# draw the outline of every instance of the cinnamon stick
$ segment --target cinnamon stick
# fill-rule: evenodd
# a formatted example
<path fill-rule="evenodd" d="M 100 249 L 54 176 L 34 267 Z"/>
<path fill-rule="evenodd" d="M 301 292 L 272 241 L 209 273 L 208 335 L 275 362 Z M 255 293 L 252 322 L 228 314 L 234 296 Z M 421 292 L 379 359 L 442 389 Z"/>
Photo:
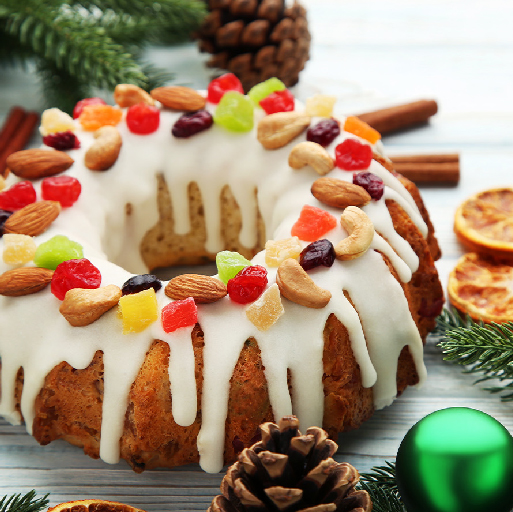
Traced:
<path fill-rule="evenodd" d="M 26 113 L 22 107 L 16 106 L 10 110 L 8 115 L 0 131 L 0 153 L 2 153 L 9 141 L 24 120 Z"/>
<path fill-rule="evenodd" d="M 460 175 L 459 154 L 431 154 L 429 155 L 405 155 L 391 156 L 393 169 L 412 181 L 417 184 L 443 184 L 454 185 L 458 183 Z"/>
<path fill-rule="evenodd" d="M 383 135 L 393 132 L 413 127 L 427 122 L 430 117 L 437 113 L 438 107 L 435 100 L 420 100 L 411 103 L 399 105 L 357 115 L 357 117 L 371 126 Z"/>

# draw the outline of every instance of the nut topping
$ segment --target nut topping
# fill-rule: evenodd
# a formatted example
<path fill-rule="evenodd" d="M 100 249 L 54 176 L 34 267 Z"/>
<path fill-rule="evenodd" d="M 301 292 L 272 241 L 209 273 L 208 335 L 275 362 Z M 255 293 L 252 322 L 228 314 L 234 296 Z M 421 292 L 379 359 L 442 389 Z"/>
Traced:
<path fill-rule="evenodd" d="M 350 260 L 358 258 L 366 252 L 370 246 L 374 236 L 374 225 L 368 216 L 360 208 L 353 206 L 349 206 L 344 210 L 340 220 L 342 226 L 347 232 L 349 236 L 339 242 L 335 247 L 335 251 L 337 259 L 342 260 Z"/>
<path fill-rule="evenodd" d="M 85 164 L 88 169 L 98 171 L 106 170 L 113 166 L 117 160 L 122 144 L 122 139 L 118 129 L 112 126 L 103 126 L 94 133 L 95 141 L 86 152 L 85 157 Z"/>
<path fill-rule="evenodd" d="M 0 275 L 0 295 L 9 296 L 23 296 L 38 292 L 46 287 L 52 280 L 53 271 L 45 268 L 31 267 L 20 267 L 20 268 L 9 270 Z"/>
<path fill-rule="evenodd" d="M 334 161 L 324 148 L 319 144 L 312 142 L 306 141 L 298 144 L 290 151 L 288 162 L 293 169 L 300 169 L 309 164 L 319 175 L 324 175 L 331 171 L 334 167 Z"/>
<path fill-rule="evenodd" d="M 192 297 L 196 303 L 212 303 L 226 296 L 227 292 L 227 288 L 225 284 L 218 279 L 213 277 L 196 274 L 184 274 L 171 279 L 165 288 L 165 294 L 170 298 L 176 300 L 180 300 Z"/>
<path fill-rule="evenodd" d="M 152 90 L 150 94 L 153 99 L 158 101 L 165 107 L 178 110 L 193 111 L 204 108 L 206 104 L 206 98 L 201 95 L 195 90 L 188 87 L 178 86 L 164 86 Z"/>
<path fill-rule="evenodd" d="M 61 206 L 59 202 L 55 201 L 50 201 L 44 200 L 30 204 L 13 213 L 6 221 L 3 229 L 5 233 L 21 234 L 31 236 L 38 236 L 46 230 L 58 216 L 61 210 Z"/>
<path fill-rule="evenodd" d="M 114 94 L 114 99 L 117 105 L 118 105 L 122 108 L 126 108 L 141 103 L 143 103 L 154 106 L 155 102 L 149 94 L 141 88 L 132 84 L 119 84 L 115 87 Z"/>
<path fill-rule="evenodd" d="M 295 112 L 279 112 L 268 115 L 258 122 L 257 137 L 260 143 L 267 149 L 275 149 L 283 147 L 304 131 L 309 126 L 311 117 Z"/>
<path fill-rule="evenodd" d="M 6 159 L 6 166 L 17 176 L 24 179 L 34 180 L 59 174 L 70 168 L 74 161 L 67 153 L 55 150 L 35 149 L 28 149 L 13 153 Z"/>
<path fill-rule="evenodd" d="M 311 191 L 314 196 L 321 202 L 329 206 L 343 209 L 349 206 L 355 206 L 360 207 L 370 203 L 371 197 L 365 189 L 358 185 L 335 178 L 322 177 L 318 179 L 312 184 Z"/>

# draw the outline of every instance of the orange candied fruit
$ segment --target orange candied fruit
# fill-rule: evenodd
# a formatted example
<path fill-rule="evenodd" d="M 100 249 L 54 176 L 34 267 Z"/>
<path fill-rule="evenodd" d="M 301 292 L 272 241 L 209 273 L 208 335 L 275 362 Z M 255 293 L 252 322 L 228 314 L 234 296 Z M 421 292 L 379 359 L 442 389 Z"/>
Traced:
<path fill-rule="evenodd" d="M 292 236 L 296 236 L 301 240 L 312 242 L 318 239 L 325 234 L 333 229 L 337 226 L 337 220 L 329 213 L 319 208 L 309 205 L 305 205 L 302 209 L 299 218 L 292 227 L 291 232 Z"/>
<path fill-rule="evenodd" d="M 113 126 L 117 125 L 121 121 L 122 115 L 122 111 L 118 108 L 107 105 L 96 104 L 94 105 L 85 106 L 79 118 L 79 121 L 85 131 L 94 131 L 100 128 L 100 127 L 108 125 Z"/>
<path fill-rule="evenodd" d="M 372 144 L 376 143 L 381 137 L 381 134 L 376 130 L 355 116 L 350 116 L 346 118 L 343 129 L 348 132 L 353 134 L 366 140 Z"/>

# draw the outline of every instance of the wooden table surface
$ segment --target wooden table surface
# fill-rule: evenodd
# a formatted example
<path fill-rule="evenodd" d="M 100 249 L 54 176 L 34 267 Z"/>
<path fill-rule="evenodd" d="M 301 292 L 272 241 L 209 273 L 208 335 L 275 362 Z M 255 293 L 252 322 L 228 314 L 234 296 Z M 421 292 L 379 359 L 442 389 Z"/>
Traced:
<path fill-rule="evenodd" d="M 302 100 L 318 91 L 338 96 L 336 110 L 343 114 L 360 112 L 420 98 L 435 98 L 439 104 L 439 112 L 427 126 L 384 138 L 388 154 L 427 152 L 459 152 L 461 156 L 461 182 L 455 187 L 423 187 L 422 193 L 432 217 L 443 252 L 438 268 L 444 284 L 461 251 L 452 231 L 452 218 L 456 207 L 464 198 L 482 189 L 512 184 L 513 163 L 513 32 L 509 27 L 513 14 L 513 3 L 506 0 L 415 0 L 361 0 L 357 2 L 330 0 L 305 0 L 313 39 L 311 58 L 294 93 Z M 50 504 L 77 499 L 94 497 L 122 501 L 149 511 L 180 510 L 205 510 L 218 490 L 222 475 L 205 474 L 195 466 L 171 470 L 153 470 L 140 475 L 133 473 L 124 462 L 113 466 L 87 457 L 78 449 L 60 441 L 41 448 L 23 429 L 0 419 L 0 496 L 35 489 L 40 494 L 50 493 Z M 409 389 L 391 406 L 377 413 L 360 430 L 340 435 L 337 459 L 350 462 L 363 472 L 394 458 L 401 440 L 410 427 L 427 414 L 444 407 L 467 406 L 489 413 L 513 432 L 513 404 L 505 404 L 473 384 L 474 378 L 461 373 L 460 369 L 444 362 L 434 339 L 429 339 L 426 349 L 428 380 L 422 389 Z M 154 62 L 175 72 L 181 82 L 204 88 L 208 80 L 208 74 L 193 44 L 173 49 L 152 49 L 147 56 Z M 19 103 L 27 108 L 41 110 L 42 104 L 31 68 L 25 72 L 0 68 L 0 124 L 11 106 Z"/>

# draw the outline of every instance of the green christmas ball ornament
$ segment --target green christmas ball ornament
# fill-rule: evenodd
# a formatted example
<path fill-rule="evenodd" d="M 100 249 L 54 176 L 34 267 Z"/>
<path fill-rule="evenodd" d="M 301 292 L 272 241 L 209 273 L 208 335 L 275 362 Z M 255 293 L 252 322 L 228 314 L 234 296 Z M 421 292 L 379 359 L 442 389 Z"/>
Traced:
<path fill-rule="evenodd" d="M 513 438 L 506 428 L 491 416 L 480 411 L 468 408 L 454 407 L 435 412 L 425 417 L 411 428 L 403 439 L 398 451 L 396 463 L 396 472 L 398 488 L 408 512 L 482 512 L 487 510 L 497 512 L 510 512 L 513 507 Z"/>

